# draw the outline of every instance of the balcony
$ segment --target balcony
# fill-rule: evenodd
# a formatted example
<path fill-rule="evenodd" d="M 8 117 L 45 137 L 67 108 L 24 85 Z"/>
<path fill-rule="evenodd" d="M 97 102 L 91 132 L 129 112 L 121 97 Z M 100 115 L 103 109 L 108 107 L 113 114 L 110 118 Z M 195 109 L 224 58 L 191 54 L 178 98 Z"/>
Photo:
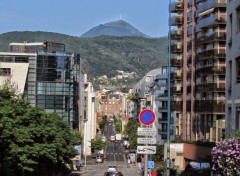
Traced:
<path fill-rule="evenodd" d="M 202 82 L 197 84 L 196 89 L 196 91 L 200 91 L 205 92 L 209 91 L 220 92 L 225 92 L 225 86 L 226 86 L 225 82 L 211 82 L 207 81 L 203 82 L 205 81 Z"/>
<path fill-rule="evenodd" d="M 200 42 L 198 43 L 203 44 L 216 41 L 226 41 L 226 32 L 216 32 L 211 35 L 207 36 L 203 36 L 200 38 Z"/>
<path fill-rule="evenodd" d="M 162 117 L 164 118 L 158 118 L 158 123 L 160 124 L 164 123 L 168 123 L 168 121 L 167 117 Z M 171 116 L 170 121 L 170 123 L 173 124 L 174 122 L 174 120 Z"/>
<path fill-rule="evenodd" d="M 164 112 L 166 111 L 168 107 L 166 106 L 160 106 L 162 107 L 158 107 L 158 111 L 159 113 Z"/>
<path fill-rule="evenodd" d="M 198 53 L 197 59 L 198 61 L 200 60 L 212 58 L 225 58 L 226 56 L 226 48 L 212 48 L 214 49 L 209 49 Z"/>
<path fill-rule="evenodd" d="M 182 37 L 183 32 L 182 29 L 175 29 L 177 30 L 172 30 L 171 33 L 171 38 L 172 40 L 181 39 Z"/>
<path fill-rule="evenodd" d="M 169 11 L 172 13 L 176 13 L 183 10 L 183 4 L 182 0 L 180 0 L 172 2 L 169 6 Z"/>
<path fill-rule="evenodd" d="M 216 13 L 217 14 L 212 14 L 209 16 L 205 18 L 200 19 L 199 18 L 198 23 L 196 27 L 197 28 L 201 29 L 202 28 L 209 27 L 215 25 L 222 24 L 226 24 L 226 14 Z"/>
<path fill-rule="evenodd" d="M 225 103 L 224 101 L 210 100 L 199 100 L 195 101 L 196 105 L 195 103 L 195 108 L 196 112 L 203 112 L 220 113 L 224 113 L 225 111 Z"/>
<path fill-rule="evenodd" d="M 171 111 L 181 111 L 182 109 L 182 101 L 173 101 L 172 99 L 171 104 Z"/>
<path fill-rule="evenodd" d="M 171 16 L 169 20 L 169 24 L 172 26 L 178 26 L 183 24 L 183 16 L 181 15 L 173 15 L 175 16 Z"/>
<path fill-rule="evenodd" d="M 171 66 L 177 66 L 181 67 L 182 65 L 182 60 L 178 59 L 171 59 Z"/>
<path fill-rule="evenodd" d="M 176 80 L 181 80 L 182 78 L 182 74 L 178 72 L 179 73 L 171 73 L 171 79 Z"/>
<path fill-rule="evenodd" d="M 172 44 L 171 47 L 171 52 L 174 53 L 182 53 L 182 51 L 183 47 L 181 42 L 176 42 Z"/>
<path fill-rule="evenodd" d="M 163 134 L 167 134 L 167 129 L 158 129 L 158 133 L 159 135 Z M 173 135 L 174 134 L 172 129 L 170 129 L 170 135 Z"/>
<path fill-rule="evenodd" d="M 226 7 L 227 1 L 228 0 L 209 0 L 207 1 L 206 1 L 203 3 L 198 4 L 198 6 L 196 12 L 196 16 L 197 16 L 201 13 L 214 7 L 216 8 L 217 7 Z"/>

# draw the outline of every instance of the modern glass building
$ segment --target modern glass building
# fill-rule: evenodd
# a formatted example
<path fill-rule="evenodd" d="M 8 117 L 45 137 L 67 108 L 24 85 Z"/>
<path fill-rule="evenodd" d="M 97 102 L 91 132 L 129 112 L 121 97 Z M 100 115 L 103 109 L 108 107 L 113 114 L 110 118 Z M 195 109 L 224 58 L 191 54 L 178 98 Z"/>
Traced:
<path fill-rule="evenodd" d="M 32 106 L 38 106 L 43 108 L 47 112 L 54 112 L 64 117 L 73 128 L 79 128 L 80 118 L 80 109 L 81 99 L 79 86 L 81 81 L 80 60 L 80 54 L 65 52 L 65 45 L 58 43 L 40 42 L 42 43 L 10 43 L 10 52 L 0 52 L 0 66 L 1 70 L 5 69 L 9 70 L 9 74 L 0 74 L 0 82 L 10 78 L 12 84 L 14 83 L 20 93 L 25 93 Z"/>

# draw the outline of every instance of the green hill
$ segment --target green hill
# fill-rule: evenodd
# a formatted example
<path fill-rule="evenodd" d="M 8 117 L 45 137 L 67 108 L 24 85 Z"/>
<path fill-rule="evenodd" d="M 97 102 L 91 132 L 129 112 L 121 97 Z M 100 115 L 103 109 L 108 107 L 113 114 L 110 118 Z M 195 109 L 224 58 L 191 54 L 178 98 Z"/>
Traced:
<path fill-rule="evenodd" d="M 167 37 L 159 38 L 128 37 L 121 37 L 103 36 L 99 37 L 89 38 L 76 37 L 63 34 L 47 32 L 42 32 L 38 31 L 36 32 L 12 32 L 0 34 L 0 51 L 8 51 L 8 47 L 9 43 L 14 42 L 40 42 L 45 41 L 54 42 L 58 42 L 66 44 L 66 50 L 70 52 L 75 52 L 80 53 L 85 70 L 90 77 L 97 77 L 102 75 L 106 75 L 109 77 L 115 76 L 117 74 L 116 70 L 121 70 L 129 72 L 135 72 L 141 77 L 151 70 L 162 66 L 167 64 Z"/>

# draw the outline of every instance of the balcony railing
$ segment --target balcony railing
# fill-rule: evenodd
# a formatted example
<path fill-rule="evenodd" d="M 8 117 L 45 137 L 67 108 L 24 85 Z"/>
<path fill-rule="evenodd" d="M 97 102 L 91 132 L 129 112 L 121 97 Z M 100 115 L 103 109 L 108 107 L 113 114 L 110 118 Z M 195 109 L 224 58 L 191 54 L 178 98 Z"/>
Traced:
<path fill-rule="evenodd" d="M 200 29 L 202 28 L 211 26 L 215 24 L 226 24 L 226 14 L 215 13 L 217 14 L 213 14 L 205 18 L 200 19 L 199 18 L 198 23 L 196 28 L 200 28 Z"/>
<path fill-rule="evenodd" d="M 195 101 L 195 108 L 196 112 L 205 112 L 220 113 L 224 113 L 225 111 L 225 102 L 223 101 L 220 102 L 216 100 L 199 100 Z"/>
<path fill-rule="evenodd" d="M 177 30 L 172 30 L 171 33 L 171 39 L 174 39 L 172 40 L 177 39 L 181 39 L 182 37 L 183 32 L 182 29 L 175 29 Z"/>
<path fill-rule="evenodd" d="M 196 87 L 196 91 L 204 91 L 202 92 L 210 91 L 221 92 L 225 92 L 225 88 L 226 84 L 225 83 L 221 83 L 207 82 L 202 82 L 195 85 L 197 85 Z"/>
<path fill-rule="evenodd" d="M 211 58 L 226 57 L 226 50 L 225 48 L 221 48 L 217 49 L 213 48 L 213 49 L 206 50 L 198 53 L 197 58 L 197 60 L 207 59 Z"/>
<path fill-rule="evenodd" d="M 181 53 L 183 48 L 183 46 L 181 42 L 176 42 L 171 45 L 171 49 L 172 53 Z"/>
<path fill-rule="evenodd" d="M 159 124 L 164 123 L 168 123 L 168 121 L 167 117 L 163 117 L 165 118 L 158 118 L 158 122 Z M 170 123 L 173 124 L 174 123 L 174 119 L 172 118 L 170 118 Z"/>
<path fill-rule="evenodd" d="M 161 134 L 159 135 L 163 134 L 167 134 L 167 129 L 158 129 L 158 134 Z M 171 135 L 175 134 L 173 133 L 173 129 L 170 129 L 170 135 Z"/>
<path fill-rule="evenodd" d="M 183 1 L 181 0 L 177 0 L 179 1 L 174 1 L 169 5 L 169 9 L 171 13 L 175 13 L 183 10 Z"/>
<path fill-rule="evenodd" d="M 182 75 L 178 73 L 171 73 L 171 79 L 180 80 L 182 79 Z"/>
<path fill-rule="evenodd" d="M 228 0 L 210 0 L 206 1 L 203 3 L 198 4 L 197 11 L 196 9 L 196 14 L 197 16 L 201 13 L 205 11 L 214 7 L 226 7 L 227 1 Z"/>
<path fill-rule="evenodd" d="M 226 41 L 226 32 L 216 32 L 211 35 L 209 36 L 202 36 L 199 41 L 200 44 L 211 42 L 215 40 L 216 40 L 220 41 L 218 40 L 225 41 Z"/>
<path fill-rule="evenodd" d="M 176 59 L 171 59 L 171 66 L 182 66 L 182 60 Z"/>
<path fill-rule="evenodd" d="M 172 26 L 176 26 L 184 24 L 183 23 L 183 16 L 181 15 L 173 15 L 175 16 L 171 16 L 169 20 L 169 24 Z"/>

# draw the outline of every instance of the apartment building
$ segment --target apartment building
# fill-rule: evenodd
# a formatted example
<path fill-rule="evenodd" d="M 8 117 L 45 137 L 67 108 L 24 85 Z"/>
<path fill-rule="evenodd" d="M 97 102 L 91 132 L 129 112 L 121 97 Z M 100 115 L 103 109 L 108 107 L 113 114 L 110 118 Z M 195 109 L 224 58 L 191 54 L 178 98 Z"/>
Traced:
<path fill-rule="evenodd" d="M 61 116 L 65 117 L 66 121 L 75 129 L 79 129 L 80 116 L 81 112 L 79 104 L 81 103 L 79 96 L 80 89 L 79 85 L 81 75 L 80 66 L 80 55 L 76 53 L 70 53 L 65 51 L 65 45 L 60 43 L 40 42 L 36 43 L 10 43 L 10 52 L 0 52 L 0 84 L 3 84 L 6 79 L 13 85 L 18 93 L 25 93 L 27 98 L 32 106 L 38 106 L 43 108 L 47 112 L 54 112 Z"/>
<path fill-rule="evenodd" d="M 225 109 L 226 113 L 226 135 L 228 135 L 232 133 L 237 130 L 240 130 L 240 1 L 238 0 L 230 0 L 228 1 L 227 10 L 227 15 L 228 13 L 227 22 L 227 57 L 226 63 L 227 67 L 226 78 L 226 105 Z"/>
<path fill-rule="evenodd" d="M 177 113 L 178 123 L 178 135 L 185 140 L 201 140 L 218 141 L 224 136 L 225 130 L 225 79 L 226 71 L 225 67 L 226 53 L 226 8 L 227 0 L 175 0 L 170 4 L 169 9 L 171 16 L 169 22 L 171 26 L 171 31 L 169 31 L 171 35 L 171 93 L 172 97 L 171 104 L 171 110 Z"/>

